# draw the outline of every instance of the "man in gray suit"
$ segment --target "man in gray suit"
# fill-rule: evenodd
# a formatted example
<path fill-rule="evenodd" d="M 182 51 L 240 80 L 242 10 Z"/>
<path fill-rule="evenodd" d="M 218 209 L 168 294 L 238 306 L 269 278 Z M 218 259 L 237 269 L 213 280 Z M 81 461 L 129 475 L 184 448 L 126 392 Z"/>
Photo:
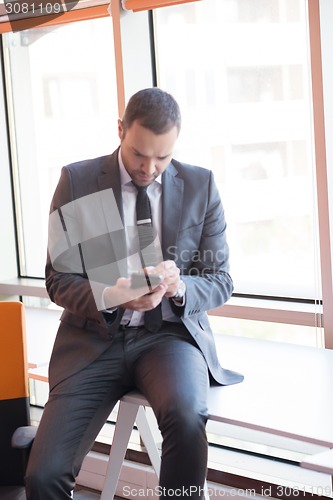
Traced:
<path fill-rule="evenodd" d="M 51 204 L 46 284 L 51 300 L 64 308 L 49 367 L 50 393 L 30 456 L 26 480 L 27 499 L 32 500 L 69 500 L 83 460 L 117 401 L 129 390 L 138 389 L 144 394 L 154 410 L 163 438 L 159 493 L 166 498 L 174 496 L 196 499 L 202 498 L 207 464 L 207 441 L 205 427 L 207 416 L 207 391 L 209 383 L 232 384 L 242 381 L 242 376 L 220 366 L 206 311 L 226 303 L 234 288 L 229 272 L 229 257 L 225 231 L 226 226 L 222 204 L 211 171 L 179 162 L 171 158 L 181 125 L 179 107 L 173 97 L 160 89 L 152 88 L 137 92 L 129 101 L 122 120 L 118 123 L 120 146 L 112 155 L 77 163 L 64 167 Z M 145 245 L 159 257 L 152 266 L 140 242 L 140 225 L 155 230 L 154 238 Z M 136 199 L 141 191 L 147 192 L 152 215 L 139 220 Z M 140 270 L 148 281 L 134 289 L 133 274 Z M 155 274 L 161 282 L 152 285 Z"/>

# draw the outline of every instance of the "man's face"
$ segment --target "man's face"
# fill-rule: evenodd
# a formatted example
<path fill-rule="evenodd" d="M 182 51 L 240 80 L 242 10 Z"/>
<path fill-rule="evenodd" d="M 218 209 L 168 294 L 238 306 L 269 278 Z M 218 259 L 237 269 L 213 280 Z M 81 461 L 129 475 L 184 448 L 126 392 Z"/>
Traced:
<path fill-rule="evenodd" d="M 148 129 L 143 127 L 136 121 L 124 133 L 121 120 L 118 120 L 118 131 L 121 142 L 121 153 L 125 168 L 135 184 L 139 186 L 145 186 L 151 184 L 158 176 L 164 172 L 170 162 L 174 148 L 178 135 L 178 130 L 176 126 L 166 133 L 157 135 Z"/>

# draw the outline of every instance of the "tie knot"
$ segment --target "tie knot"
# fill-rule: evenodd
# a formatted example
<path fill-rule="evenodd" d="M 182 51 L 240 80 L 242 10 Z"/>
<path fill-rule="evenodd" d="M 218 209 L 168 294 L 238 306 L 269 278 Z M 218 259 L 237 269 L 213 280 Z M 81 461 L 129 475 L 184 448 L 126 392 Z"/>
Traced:
<path fill-rule="evenodd" d="M 138 193 L 142 193 L 144 194 L 146 193 L 149 186 L 149 185 L 144 186 L 140 186 L 136 184 L 132 181 L 132 183 L 136 189 L 137 189 Z"/>

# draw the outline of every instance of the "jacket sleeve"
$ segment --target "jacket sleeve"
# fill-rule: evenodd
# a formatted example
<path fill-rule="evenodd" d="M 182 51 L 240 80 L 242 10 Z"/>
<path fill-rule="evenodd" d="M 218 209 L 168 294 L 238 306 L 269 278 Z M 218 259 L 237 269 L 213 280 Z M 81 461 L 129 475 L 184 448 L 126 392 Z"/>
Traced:
<path fill-rule="evenodd" d="M 200 231 L 198 248 L 191 248 L 191 262 L 178 261 L 183 280 L 186 284 L 186 299 L 185 306 L 181 308 L 171 305 L 175 313 L 184 317 L 194 315 L 223 305 L 231 296 L 233 289 L 233 283 L 229 271 L 229 249 L 226 237 L 226 224 L 224 211 L 218 190 L 216 186 L 212 172 L 210 172 L 206 193 L 207 199 L 202 224 L 198 226 L 197 231 Z"/>
<path fill-rule="evenodd" d="M 110 315 L 105 316 L 99 305 L 99 299 L 102 295 L 105 286 L 100 283 L 93 283 L 88 279 L 80 241 L 82 239 L 81 230 L 76 211 L 74 189 L 70 168 L 64 167 L 52 200 L 50 210 L 47 258 L 45 273 L 47 291 L 52 301 L 74 315 L 83 317 L 98 323 L 104 327 L 110 319 Z"/>

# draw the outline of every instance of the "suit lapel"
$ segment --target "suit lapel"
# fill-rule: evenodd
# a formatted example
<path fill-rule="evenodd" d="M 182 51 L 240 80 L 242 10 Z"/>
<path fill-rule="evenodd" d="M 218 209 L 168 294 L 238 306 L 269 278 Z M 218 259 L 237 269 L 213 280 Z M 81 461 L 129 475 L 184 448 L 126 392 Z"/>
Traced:
<path fill-rule="evenodd" d="M 179 175 L 177 170 L 172 163 L 171 163 L 163 174 L 162 181 L 162 244 L 163 256 L 165 260 L 172 259 L 177 241 L 180 221 L 180 214 L 182 213 L 184 184 L 183 180 Z"/>
<path fill-rule="evenodd" d="M 99 191 L 109 190 L 113 190 L 105 196 L 101 197 L 104 214 L 107 228 L 109 233 L 114 256 L 114 261 L 117 262 L 120 276 L 127 276 L 127 264 L 126 260 L 127 254 L 126 237 L 124 229 L 124 220 L 119 169 L 118 158 L 118 148 L 111 156 L 109 161 L 104 168 L 102 173 L 98 178 Z"/>
<path fill-rule="evenodd" d="M 121 191 L 120 176 L 118 160 L 118 154 L 119 148 L 111 155 L 110 160 L 105 166 L 102 173 L 98 178 L 98 185 L 100 191 L 108 189 L 112 189 L 122 222 L 124 220 L 123 211 Z M 111 218 L 108 213 L 109 207 L 103 205 L 107 219 L 108 230 L 113 228 L 108 226 L 111 222 Z"/>

